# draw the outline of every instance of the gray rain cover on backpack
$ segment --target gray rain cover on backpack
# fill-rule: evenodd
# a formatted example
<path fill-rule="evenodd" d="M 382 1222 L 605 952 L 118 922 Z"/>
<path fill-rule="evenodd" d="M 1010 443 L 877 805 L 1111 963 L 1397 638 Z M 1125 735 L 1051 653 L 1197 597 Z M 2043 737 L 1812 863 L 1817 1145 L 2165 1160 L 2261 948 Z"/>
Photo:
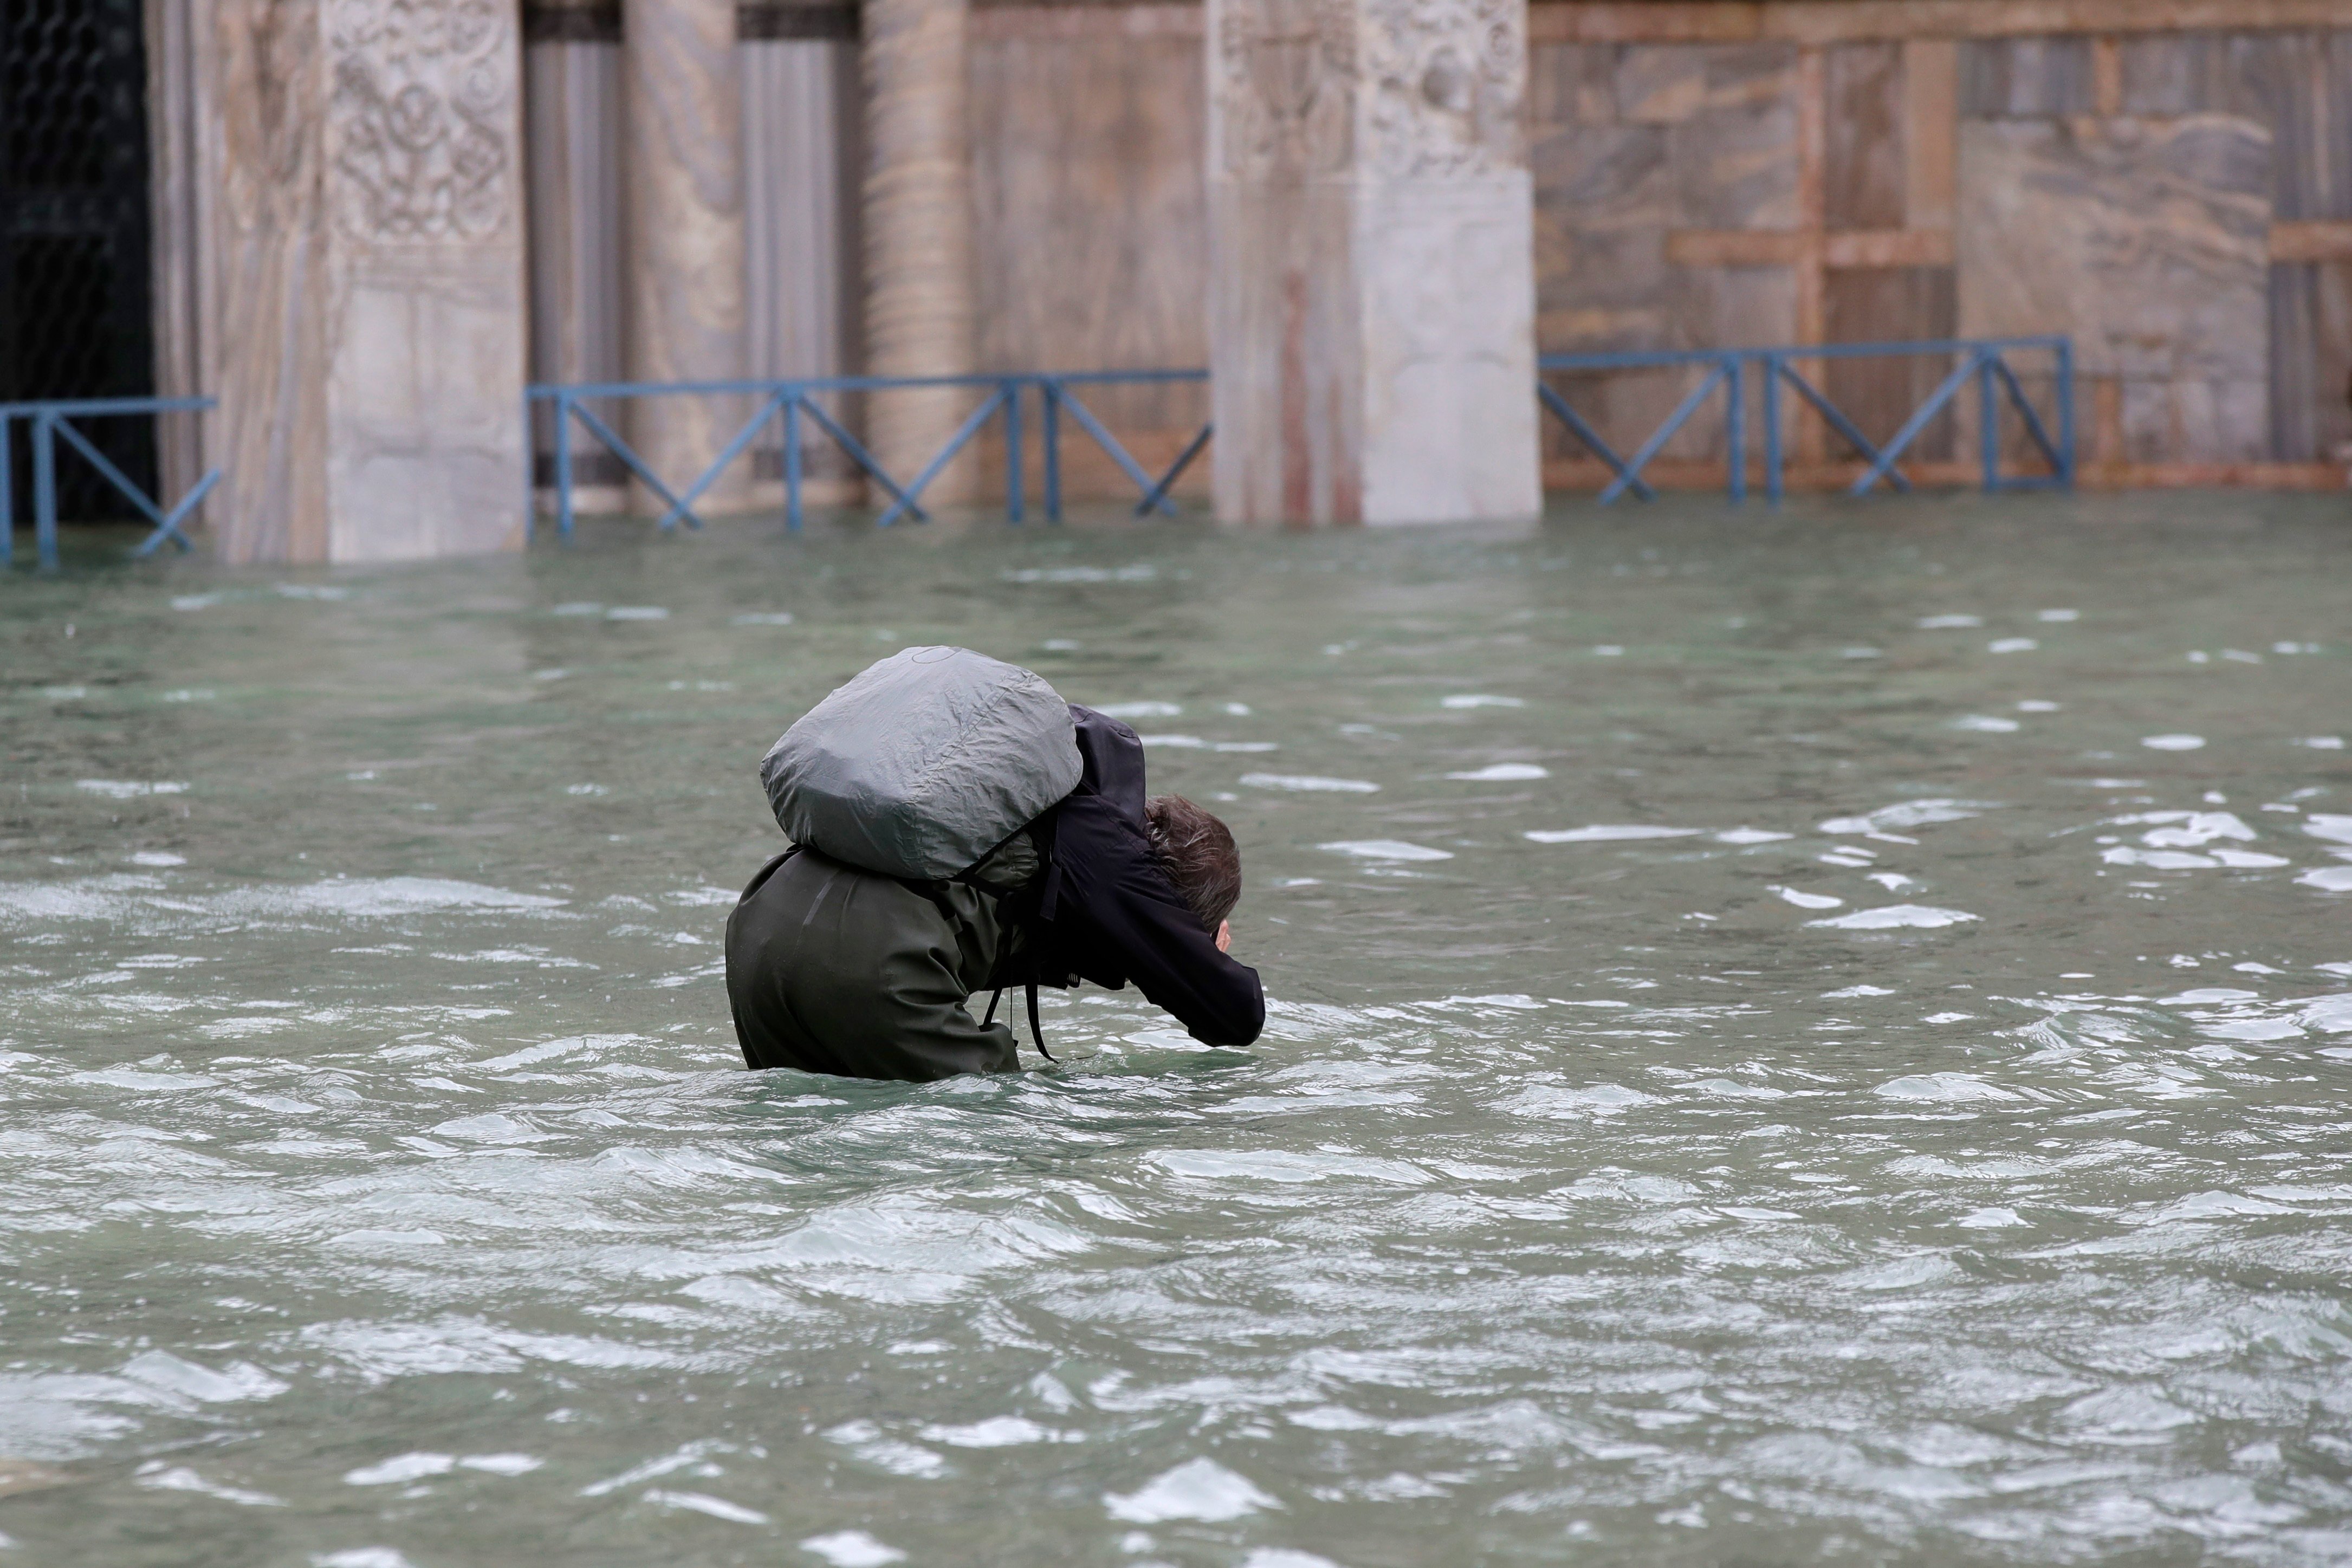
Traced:
<path fill-rule="evenodd" d="M 961 873 L 1076 787 L 1083 770 L 1066 703 L 1040 675 L 961 647 L 910 647 L 878 662 L 832 693 L 791 726 L 762 759 L 761 775 L 777 820 L 790 838 L 847 864 L 894 877 L 932 880 Z"/>

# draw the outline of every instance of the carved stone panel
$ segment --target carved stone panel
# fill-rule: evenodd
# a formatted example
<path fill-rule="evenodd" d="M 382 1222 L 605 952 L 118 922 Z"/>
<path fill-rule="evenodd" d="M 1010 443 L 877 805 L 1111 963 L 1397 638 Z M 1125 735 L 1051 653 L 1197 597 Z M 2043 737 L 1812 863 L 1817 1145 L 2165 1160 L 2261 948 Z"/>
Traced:
<path fill-rule="evenodd" d="M 513 209 L 512 96 L 517 77 L 513 22 L 497 0 L 331 0 L 328 40 L 334 73 L 328 123 L 338 223 L 348 232 L 374 242 L 481 240 L 498 233 Z"/>
<path fill-rule="evenodd" d="M 1519 121 L 1526 84 L 1525 5 L 1507 0 L 1366 0 L 1362 76 L 1373 88 L 1368 113 L 1370 163 L 1382 176 L 1482 175 L 1523 166 Z"/>
<path fill-rule="evenodd" d="M 1354 6 L 1349 0 L 1224 0 L 1216 12 L 1211 43 L 1217 169 L 1234 177 L 1252 180 L 1277 174 L 1329 174 L 1345 171 L 1352 162 L 1358 64 Z"/>

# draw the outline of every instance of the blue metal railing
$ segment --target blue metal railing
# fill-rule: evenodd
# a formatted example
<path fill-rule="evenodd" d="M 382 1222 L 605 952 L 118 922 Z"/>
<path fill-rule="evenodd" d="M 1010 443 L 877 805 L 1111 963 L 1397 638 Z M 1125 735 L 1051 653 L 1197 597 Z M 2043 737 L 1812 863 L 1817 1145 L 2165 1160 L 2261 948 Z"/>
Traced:
<path fill-rule="evenodd" d="M 529 386 L 526 403 L 554 405 L 554 484 L 559 530 L 567 538 L 574 528 L 573 426 L 585 430 L 667 505 L 659 526 L 701 526 L 693 505 L 772 421 L 780 421 L 788 526 L 801 527 L 808 424 L 813 424 L 891 498 L 880 523 L 928 517 L 920 499 L 927 488 L 993 418 L 1004 421 L 1007 513 L 1022 521 L 1026 504 L 1024 411 L 1033 395 L 1040 406 L 1045 513 L 1057 521 L 1063 514 L 1063 419 L 1076 423 L 1138 489 L 1137 516 L 1171 510 L 1170 490 L 1213 437 L 1205 423 L 1163 473 L 1150 474 L 1083 401 L 1078 388 L 1206 382 L 1205 369 L 1147 369 L 1062 374 L 1030 373 L 924 378 L 851 377 L 656 384 L 619 383 Z M 1931 423 L 1975 382 L 1980 481 L 1987 491 L 2072 487 L 2076 472 L 2074 355 L 2070 338 L 2040 337 L 1539 356 L 1539 375 L 1697 366 L 1699 380 L 1630 458 L 1622 457 L 1555 387 L 1538 378 L 1539 401 L 1613 473 L 1600 500 L 1655 496 L 1643 471 L 1720 391 L 1731 500 L 1743 501 L 1748 490 L 1748 386 L 1760 375 L 1764 486 L 1776 503 L 1787 486 L 1783 388 L 1793 390 L 1866 464 L 1849 491 L 1863 495 L 1883 481 L 1901 491 L 1912 487 L 1899 464 Z M 54 570 L 58 561 L 57 446 L 60 438 L 155 525 L 132 553 L 152 555 L 167 539 L 184 552 L 192 548 L 182 526 L 224 477 L 216 466 L 168 509 L 132 481 L 76 426 L 80 420 L 212 410 L 213 397 L 129 397 L 0 404 L 0 566 L 13 561 L 13 423 L 29 425 L 34 519 L 40 565 Z M 619 398 L 726 395 L 758 398 L 758 409 L 684 493 L 672 489 L 590 405 Z M 963 387 L 982 395 L 970 416 L 911 479 L 902 485 L 819 399 L 836 394 Z M 1874 443 L 1797 367 L 1798 363 L 1916 356 L 1951 358 L 1953 368 L 1883 444 Z M 2001 410 L 2011 407 L 2050 471 L 2031 476 L 2001 473 Z M 2011 360 L 2020 353 L 2052 355 L 2053 412 L 2045 421 Z"/>
<path fill-rule="evenodd" d="M 1205 369 L 1152 369 L 1063 374 L 1034 373 L 931 377 L 844 377 L 655 384 L 535 384 L 526 389 L 527 403 L 554 405 L 553 476 L 559 534 L 569 539 L 574 528 L 573 430 L 575 421 L 666 504 L 658 527 L 701 526 L 693 505 L 772 421 L 780 421 L 787 526 L 797 532 L 803 523 L 806 424 L 811 423 L 888 494 L 890 503 L 878 521 L 887 527 L 904 516 L 925 521 L 922 492 L 992 419 L 1001 416 L 1005 426 L 1007 510 L 1013 522 L 1024 521 L 1025 505 L 1024 407 L 1033 391 L 1041 405 L 1045 511 L 1056 521 L 1063 512 L 1062 421 L 1066 415 L 1110 458 L 1139 491 L 1137 515 L 1170 510 L 1169 490 L 1210 440 L 1213 426 L 1204 424 L 1166 471 L 1155 477 L 1143 468 L 1073 389 L 1081 387 L 1206 382 Z M 589 404 L 606 400 L 666 395 L 756 396 L 759 406 L 699 477 L 681 493 L 671 489 Z M 982 395 L 971 415 L 910 481 L 903 484 L 818 400 L 825 395 L 916 388 L 970 388 Z"/>
<path fill-rule="evenodd" d="M 1765 485 L 1775 505 L 1784 497 L 1787 473 L 1781 389 L 1791 388 L 1867 465 L 1848 491 L 1862 496 L 1883 480 L 1900 491 L 1913 487 L 1897 465 L 1920 436 L 1973 379 L 1978 386 L 1979 462 L 1985 491 L 2072 487 L 2076 472 L 2074 358 L 2071 339 L 2062 335 L 1987 340 L 1945 340 L 1703 351 L 1669 351 L 1538 356 L 1539 376 L 1562 372 L 1600 372 L 1682 366 L 1704 367 L 1699 382 L 1630 458 L 1622 458 L 1559 392 L 1539 378 L 1538 391 L 1543 405 L 1615 476 L 1599 497 L 1606 504 L 1630 489 L 1644 500 L 1655 496 L 1642 472 L 1719 388 L 1723 388 L 1728 496 L 1735 504 L 1746 499 L 1748 487 L 1746 384 L 1751 372 L 1761 375 Z M 1795 367 L 1795 362 L 1923 356 L 1951 358 L 1958 363 L 1882 445 L 1872 443 L 1851 416 Z M 2004 475 L 2000 471 L 2000 413 L 2004 396 L 2050 468 L 2047 475 Z M 2009 360 L 2019 352 L 2052 354 L 2053 436 Z"/>
<path fill-rule="evenodd" d="M 92 418 L 134 416 L 209 410 L 217 405 L 212 397 L 125 397 L 0 403 L 0 567 L 13 563 L 15 517 L 10 425 L 18 419 L 29 423 L 34 517 L 39 565 L 46 571 L 58 566 L 57 468 L 56 444 L 60 437 L 154 524 L 154 531 L 132 551 L 134 557 L 150 555 L 168 538 L 184 552 L 193 549 L 181 526 L 224 476 L 217 466 L 205 475 L 168 510 L 137 485 L 76 428 L 75 421 Z"/>

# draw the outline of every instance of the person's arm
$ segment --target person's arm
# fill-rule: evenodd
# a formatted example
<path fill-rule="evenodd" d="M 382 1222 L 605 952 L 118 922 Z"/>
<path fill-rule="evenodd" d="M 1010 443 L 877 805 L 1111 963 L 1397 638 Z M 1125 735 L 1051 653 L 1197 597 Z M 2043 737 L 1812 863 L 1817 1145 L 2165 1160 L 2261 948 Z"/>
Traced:
<path fill-rule="evenodd" d="M 1107 960 L 1106 966 L 1134 981 L 1147 999 L 1176 1017 L 1194 1038 L 1210 1045 L 1246 1046 L 1259 1037 L 1265 1020 L 1264 994 L 1257 972 L 1229 958 L 1178 896 L 1139 830 L 1101 798 L 1080 795 L 1065 803 L 1057 828 L 1056 858 L 1063 869 L 1061 924 Z"/>

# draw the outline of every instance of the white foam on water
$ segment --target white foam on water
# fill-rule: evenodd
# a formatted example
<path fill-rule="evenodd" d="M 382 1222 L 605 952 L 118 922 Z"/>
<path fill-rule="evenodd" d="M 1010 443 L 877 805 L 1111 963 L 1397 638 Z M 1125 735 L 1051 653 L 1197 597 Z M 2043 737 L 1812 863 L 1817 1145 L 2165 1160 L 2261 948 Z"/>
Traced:
<path fill-rule="evenodd" d="M 1996 803 L 1948 798 L 1934 798 L 1902 803 L 1880 808 L 1862 816 L 1833 818 L 1818 824 L 1820 831 L 1831 835 L 1885 834 L 1895 830 L 1974 818 L 1985 810 L 1996 809 Z"/>
<path fill-rule="evenodd" d="M 1878 1086 L 1874 1092 L 1883 1099 L 1949 1103 L 2014 1100 L 2020 1098 L 2017 1094 L 1988 1083 L 1972 1075 L 1954 1072 L 1941 1072 L 1901 1077 Z"/>
<path fill-rule="evenodd" d="M 425 877 L 396 877 L 377 879 L 337 878 L 307 884 L 258 885 L 218 894 L 203 900 L 205 907 L 226 914 L 263 917 L 328 914 L 360 920 L 454 910 L 515 912 L 544 910 L 562 907 L 567 900 L 453 879 Z"/>
<path fill-rule="evenodd" d="M 2101 859 L 2105 864 L 2143 867 L 2151 869 L 2168 870 L 2217 868 L 2221 864 L 2217 858 L 2187 851 L 2142 848 L 2131 846 L 2116 846 L 2102 851 Z"/>
<path fill-rule="evenodd" d="M 907 1560 L 907 1552 L 883 1543 L 862 1530 L 846 1530 L 804 1539 L 797 1544 L 803 1551 L 823 1558 L 835 1568 L 886 1568 L 889 1564 Z"/>
<path fill-rule="evenodd" d="M 1016 1415 L 1002 1415 L 962 1426 L 937 1425 L 924 1426 L 918 1435 L 927 1440 L 965 1448 L 991 1448 L 1082 1439 L 1081 1434 L 1065 1434 Z"/>
<path fill-rule="evenodd" d="M 2073 608 L 2047 608 L 2037 612 L 2037 619 L 2045 623 L 2066 623 L 2079 620 L 2080 611 Z"/>
<path fill-rule="evenodd" d="M 457 1464 L 456 1457 L 446 1453 L 417 1451 L 404 1454 L 346 1472 L 342 1479 L 348 1484 L 358 1486 L 402 1484 L 450 1472 Z"/>
<path fill-rule="evenodd" d="M 1519 763 L 1496 763 L 1479 769 L 1448 773 L 1444 777 L 1454 781 L 1485 783 L 1520 782 L 1542 779 L 1549 776 L 1549 770 L 1538 764 Z"/>
<path fill-rule="evenodd" d="M 1130 1495 L 1106 1494 L 1104 1503 L 1112 1518 L 1139 1524 L 1186 1520 L 1213 1523 L 1227 1521 L 1265 1510 L 1281 1508 L 1279 1501 L 1237 1473 L 1207 1458 L 1197 1458 L 1166 1471 Z"/>
<path fill-rule="evenodd" d="M 1169 749 L 1207 749 L 1208 743 L 1203 738 L 1194 735 L 1176 733 L 1172 734 L 1147 734 L 1139 736 L 1139 742 L 1148 747 L 1158 747 Z"/>
<path fill-rule="evenodd" d="M 2181 752 L 2201 749 L 2207 744 L 2204 737 L 2185 733 L 2169 733 L 2143 737 L 2140 743 L 2145 747 L 2160 751 Z"/>
<path fill-rule="evenodd" d="M 1507 1112 L 1546 1119 L 1581 1121 L 1596 1116 L 1611 1116 L 1659 1102 L 1656 1097 L 1616 1084 L 1603 1082 L 1582 1088 L 1537 1084 L 1521 1089 L 1499 1107 Z"/>
<path fill-rule="evenodd" d="M 1246 786 L 1297 792 L 1355 793 L 1360 794 L 1377 793 L 1381 786 L 1371 782 L 1316 775 L 1295 775 L 1263 773 L 1250 773 L 1243 775 L 1238 782 Z"/>
<path fill-rule="evenodd" d="M 1218 752 L 1241 753 L 1255 753 L 1269 752 L 1279 749 L 1278 743 L 1267 742 L 1216 742 L 1212 748 Z"/>
<path fill-rule="evenodd" d="M 1996 639 L 1988 644 L 1988 651 L 1994 654 L 2007 654 L 2037 650 L 2040 646 L 2036 638 L 2022 637 L 2014 637 Z"/>
<path fill-rule="evenodd" d="M 1321 850 L 1370 860 L 1405 862 L 1429 862 L 1449 860 L 1454 858 L 1451 852 L 1400 840 L 1373 839 L 1329 842 L 1318 846 Z"/>
<path fill-rule="evenodd" d="M 2333 814 L 2312 813 L 2304 816 L 2302 823 L 2303 830 L 2310 836 L 2333 842 L 2352 845 L 2352 816 Z"/>
<path fill-rule="evenodd" d="M 2032 713 L 2044 713 L 2061 710 L 2061 703 L 2045 700 L 2023 700 L 2016 703 L 2016 709 L 2020 711 Z"/>
<path fill-rule="evenodd" d="M 185 858 L 169 851 L 137 851 L 130 857 L 131 863 L 142 867 L 161 868 L 183 866 L 186 864 Z"/>
<path fill-rule="evenodd" d="M 1769 889 L 1786 902 L 1799 908 L 1810 910 L 1826 910 L 1843 907 L 1844 900 L 1834 896 L 1809 893 L 1783 886 L 1774 886 Z"/>
<path fill-rule="evenodd" d="M 1626 650 L 1622 645 L 1596 645 L 1591 650 L 1596 657 L 1612 658 L 1622 657 Z"/>
<path fill-rule="evenodd" d="M 121 1375 L 147 1386 L 205 1403 L 221 1403 L 272 1399 L 287 1391 L 289 1385 L 248 1363 L 238 1362 L 218 1371 L 161 1350 L 145 1352 L 131 1359 L 121 1369 Z"/>
<path fill-rule="evenodd" d="M 2330 750 L 2342 750 L 2345 744 L 2343 738 L 2338 736 L 2310 736 L 2298 739 L 2294 743 L 2309 749 Z"/>
<path fill-rule="evenodd" d="M 1344 1568 L 1334 1561 L 1308 1552 L 1290 1548 L 1261 1547 L 1253 1549 L 1243 1561 L 1240 1568 Z M 1444 1496 L 1444 1489 L 1424 1483 L 1411 1489 L 1394 1483 L 1394 1477 L 1385 1494 L 1392 1498 Z"/>
<path fill-rule="evenodd" d="M 1002 580 L 1023 583 L 1134 583 L 1153 581 L 1157 576 L 1156 567 L 1148 563 L 1137 563 L 1116 568 L 1087 566 L 1009 569 L 1000 574 Z"/>
<path fill-rule="evenodd" d="M 246 1506 L 265 1507 L 285 1507 L 283 1500 L 265 1493 L 209 1481 L 194 1469 L 185 1467 L 144 1470 L 135 1478 L 137 1484 L 143 1488 L 192 1492 Z"/>
<path fill-rule="evenodd" d="M 2311 869 L 2295 878 L 2296 884 L 2310 887 L 2325 892 L 2352 892 L 2352 866 L 2339 866 Z"/>
<path fill-rule="evenodd" d="M 529 1454 L 507 1452 L 467 1456 L 458 1460 L 459 1468 L 511 1478 L 542 1468 L 543 1460 Z"/>
<path fill-rule="evenodd" d="M 1796 836 L 1790 833 L 1742 826 L 1715 834 L 1716 841 L 1737 846 L 1748 846 L 1791 839 Z"/>
<path fill-rule="evenodd" d="M 1482 693 L 1450 694 L 1441 699 L 1441 706 L 1452 710 L 1467 710 L 1486 708 L 1523 708 L 1526 704 L 1523 699 L 1503 695 Z"/>
<path fill-rule="evenodd" d="M 1098 705 L 1094 710 L 1108 717 L 1123 720 L 1141 718 L 1164 718 L 1180 716 L 1183 710 L 1181 705 L 1162 700 L 1139 700 Z"/>
<path fill-rule="evenodd" d="M 2020 721 L 2000 717 L 1972 714 L 1964 716 L 1952 721 L 1950 727 L 1958 730 L 1991 733 L 2007 733 L 2018 731 L 2021 727 Z"/>
<path fill-rule="evenodd" d="M 670 614 L 667 608 L 656 605 L 622 605 L 612 607 L 605 612 L 605 618 L 614 621 L 635 622 L 647 622 L 667 620 Z"/>
<path fill-rule="evenodd" d="M 1920 617 L 1916 624 L 1918 629 L 1927 630 L 1953 629 L 1967 629 L 1981 627 L 1984 623 L 1980 616 L 1964 614 L 1944 614 Z"/>
<path fill-rule="evenodd" d="M 1808 921 L 1808 926 L 1843 930 L 1864 931 L 1901 929 L 1939 929 L 1979 920 L 1979 916 L 1964 911 L 1916 904 L 1904 904 L 1856 910 L 1845 915 Z"/>
<path fill-rule="evenodd" d="M 94 779 L 77 780 L 77 787 L 84 792 L 117 800 L 159 795 L 169 795 L 185 793 L 190 787 L 187 783 L 175 781 L 153 782 Z"/>
<path fill-rule="evenodd" d="M 415 1568 L 412 1562 L 396 1549 L 387 1546 L 367 1546 L 312 1554 L 310 1559 L 312 1568 Z"/>
<path fill-rule="evenodd" d="M 1700 836 L 1707 830 L 1645 825 L 1596 825 L 1571 830 L 1528 830 L 1521 836 L 1532 842 L 1547 844 L 1591 843 L 1675 838 Z"/>
<path fill-rule="evenodd" d="M 650 1489 L 642 1495 L 645 1500 L 665 1507 L 686 1510 L 729 1521 L 750 1525 L 762 1525 L 770 1522 L 768 1515 L 707 1493 L 678 1491 L 661 1489 Z"/>

